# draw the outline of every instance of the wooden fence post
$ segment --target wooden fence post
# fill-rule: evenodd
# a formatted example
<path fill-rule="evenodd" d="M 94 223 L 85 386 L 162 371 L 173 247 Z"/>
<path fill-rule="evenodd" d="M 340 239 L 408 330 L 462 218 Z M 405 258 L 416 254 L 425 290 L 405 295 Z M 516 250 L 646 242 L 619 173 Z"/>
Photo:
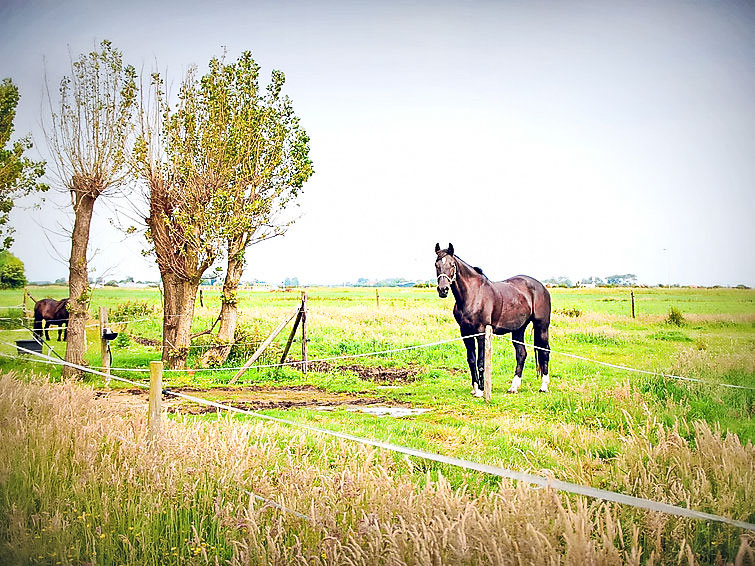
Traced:
<path fill-rule="evenodd" d="M 631 295 L 631 313 L 633 320 L 635 317 L 635 304 L 634 293 L 632 289 L 630 293 Z"/>
<path fill-rule="evenodd" d="M 233 377 L 228 383 L 228 385 L 234 384 L 258 358 L 270 344 L 273 340 L 283 329 L 300 311 L 298 309 L 285 319 L 279 324 L 254 353 L 245 363 L 242 367 Z"/>
<path fill-rule="evenodd" d="M 100 307 L 99 312 L 100 348 L 101 346 L 101 365 L 103 368 L 103 372 L 107 374 L 104 385 L 109 386 L 110 380 L 110 368 L 111 362 L 108 341 L 103 337 L 108 326 L 108 309 L 105 307 Z"/>
<path fill-rule="evenodd" d="M 301 313 L 302 337 L 302 365 L 301 369 L 303 374 L 306 374 L 307 370 L 307 298 L 306 291 L 304 291 L 302 297 Z"/>
<path fill-rule="evenodd" d="M 492 326 L 488 325 L 485 328 L 484 357 L 484 400 L 489 403 L 492 398 Z"/>
<path fill-rule="evenodd" d="M 302 308 L 300 305 L 300 308 L 288 339 L 279 363 L 282 365 L 284 363 L 294 339 L 299 325 L 302 318 Z"/>
<path fill-rule="evenodd" d="M 379 309 L 380 307 L 379 290 L 376 288 L 375 292 L 376 296 L 376 308 Z"/>
<path fill-rule="evenodd" d="M 159 441 L 161 430 L 162 396 L 163 361 L 150 361 L 150 368 L 149 410 L 148 415 L 149 440 L 152 445 Z"/>

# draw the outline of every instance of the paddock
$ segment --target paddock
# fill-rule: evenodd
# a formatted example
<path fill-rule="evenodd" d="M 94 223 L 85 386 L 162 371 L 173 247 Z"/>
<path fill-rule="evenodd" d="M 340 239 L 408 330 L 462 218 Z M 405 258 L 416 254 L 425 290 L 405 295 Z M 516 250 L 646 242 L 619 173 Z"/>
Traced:
<path fill-rule="evenodd" d="M 429 290 L 380 289 L 379 306 L 373 289 L 307 289 L 310 317 L 307 375 L 299 372 L 300 358 L 278 363 L 289 333 L 285 331 L 232 387 L 228 383 L 267 336 L 298 305 L 299 293 L 252 293 L 242 297 L 241 311 L 249 342 L 226 368 L 198 368 L 163 373 L 163 389 L 182 394 L 166 406 L 160 419 L 166 427 L 177 418 L 209 418 L 222 407 L 232 407 L 239 416 L 245 411 L 453 459 L 595 489 L 591 480 L 616 487 L 611 492 L 630 496 L 611 480 L 612 462 L 627 455 L 626 433 L 638 429 L 650 414 L 661 420 L 670 416 L 687 423 L 699 418 L 701 402 L 706 399 L 703 420 L 740 436 L 744 442 L 751 439 L 752 367 L 752 291 L 740 290 L 634 290 L 639 313 L 632 319 L 629 289 L 552 290 L 554 298 L 550 392 L 540 395 L 538 379 L 525 379 L 518 396 L 505 393 L 514 363 L 509 340 L 493 337 L 492 396 L 489 402 L 469 396 L 464 352 L 448 308 Z M 146 307 L 122 319 L 124 298 L 111 295 L 110 323 L 129 339 L 113 342 L 110 390 L 103 388 L 105 377 L 94 373 L 85 378 L 101 392 L 102 402 L 123 386 L 115 378 L 129 379 L 125 389 L 148 389 L 148 362 L 159 358 L 159 312 Z M 447 478 L 453 486 L 467 485 L 477 472 L 447 463 L 412 454 L 413 465 Z M 350 410 L 351 405 L 357 404 L 428 409 L 425 413 L 394 418 Z M 90 368 L 99 372 L 99 320 L 89 328 Z M 219 297 L 205 290 L 205 308 L 197 310 L 197 330 L 210 321 Z M 702 505 L 694 511 L 741 522 L 746 515 Z M 672 326 L 664 320 L 671 304 L 684 304 L 684 326 Z M 496 482 L 478 477 L 476 490 Z M 293 399 L 304 391 L 309 398 L 297 404 Z M 196 344 L 198 352 L 212 342 Z M 143 399 L 145 394 L 119 393 Z M 645 497 L 662 505 L 671 502 Z M 532 364 L 524 372 L 534 377 Z"/>

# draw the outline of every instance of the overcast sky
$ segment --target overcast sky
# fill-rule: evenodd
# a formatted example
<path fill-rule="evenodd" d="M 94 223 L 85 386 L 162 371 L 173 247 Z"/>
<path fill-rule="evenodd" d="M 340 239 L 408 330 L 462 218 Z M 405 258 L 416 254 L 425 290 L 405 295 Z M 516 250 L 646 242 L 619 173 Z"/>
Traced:
<path fill-rule="evenodd" d="M 364 277 L 435 278 L 433 245 L 453 243 L 459 255 L 497 280 L 522 272 L 542 279 L 560 275 L 576 278 L 632 272 L 644 283 L 755 284 L 755 9 L 751 2 L 555 2 L 253 2 L 37 1 L 1 0 L 0 5 L 0 77 L 10 76 L 22 91 L 15 135 L 32 132 L 41 152 L 45 144 L 39 131 L 45 68 L 53 89 L 69 68 L 69 51 L 75 57 L 109 38 L 139 70 L 166 69 L 175 85 L 192 62 L 202 68 L 226 46 L 231 59 L 250 49 L 267 81 L 273 68 L 285 71 L 287 92 L 310 137 L 315 172 L 300 198 L 299 219 L 286 236 L 252 247 L 245 277 L 277 282 L 296 275 L 302 283 L 338 283 Z M 42 211 L 15 211 L 16 243 L 11 250 L 24 261 L 29 280 L 52 280 L 67 275 L 65 239 L 57 235 L 69 220 L 49 202 Z M 117 204 L 97 202 L 92 242 L 95 269 L 111 278 L 158 279 L 155 261 L 141 257 L 142 238 L 126 239 L 108 225 Z"/>

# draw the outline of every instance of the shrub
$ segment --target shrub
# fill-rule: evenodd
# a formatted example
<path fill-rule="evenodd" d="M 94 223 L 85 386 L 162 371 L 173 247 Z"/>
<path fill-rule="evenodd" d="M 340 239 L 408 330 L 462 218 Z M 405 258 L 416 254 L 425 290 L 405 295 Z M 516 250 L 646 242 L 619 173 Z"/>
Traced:
<path fill-rule="evenodd" d="M 124 332 L 119 332 L 117 337 L 111 342 L 113 346 L 118 349 L 123 349 L 128 348 L 131 342 L 130 336 Z"/>
<path fill-rule="evenodd" d="M 19 259 L 4 249 L 0 254 L 0 288 L 5 289 L 12 289 L 23 288 L 26 282 L 23 262 Z"/>
<path fill-rule="evenodd" d="M 570 307 L 563 309 L 555 309 L 554 312 L 556 314 L 560 314 L 564 316 L 571 317 L 580 317 L 583 312 L 575 307 Z"/>
<path fill-rule="evenodd" d="M 672 306 L 665 320 L 666 323 L 677 326 L 681 326 L 684 324 L 685 320 L 681 311 L 677 308 Z"/>
<path fill-rule="evenodd" d="M 114 309 L 112 313 L 112 318 L 119 320 L 125 320 L 133 318 L 150 317 L 157 313 L 158 307 L 155 306 L 146 301 L 128 301 L 125 303 L 119 303 Z"/>

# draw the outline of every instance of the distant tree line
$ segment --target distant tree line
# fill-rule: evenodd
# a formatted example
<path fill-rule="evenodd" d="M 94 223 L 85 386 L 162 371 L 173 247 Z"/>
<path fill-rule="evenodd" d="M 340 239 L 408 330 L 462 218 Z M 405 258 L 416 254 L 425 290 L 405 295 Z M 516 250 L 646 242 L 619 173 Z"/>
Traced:
<path fill-rule="evenodd" d="M 575 286 L 637 286 L 637 275 L 630 273 L 625 274 L 620 274 L 610 275 L 604 278 L 593 276 L 578 280 L 575 285 L 570 278 L 563 276 L 549 278 L 544 280 L 543 283 L 554 287 L 565 287 L 569 288 Z"/>

